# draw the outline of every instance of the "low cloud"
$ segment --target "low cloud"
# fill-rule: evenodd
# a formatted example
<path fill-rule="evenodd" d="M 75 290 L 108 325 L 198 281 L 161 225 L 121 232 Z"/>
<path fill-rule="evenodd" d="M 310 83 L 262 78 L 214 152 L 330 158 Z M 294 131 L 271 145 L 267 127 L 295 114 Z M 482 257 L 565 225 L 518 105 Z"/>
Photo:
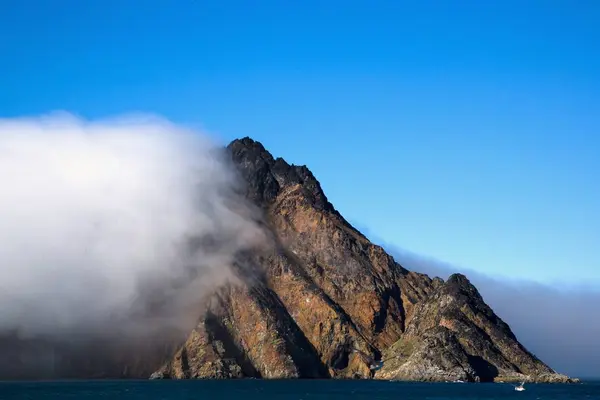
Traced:
<path fill-rule="evenodd" d="M 86 121 L 67 114 L 56 114 L 36 118 L 0 119 L 0 305 L 0 333 L 8 333 L 22 338 L 80 336 L 92 335 L 101 337 L 151 335 L 161 329 L 187 330 L 195 324 L 198 311 L 190 312 L 209 291 L 233 277 L 231 266 L 238 261 L 239 252 L 265 244 L 265 235 L 256 222 L 257 214 L 243 198 L 235 171 L 220 146 L 207 136 L 152 116 L 132 116 L 100 121 Z"/>

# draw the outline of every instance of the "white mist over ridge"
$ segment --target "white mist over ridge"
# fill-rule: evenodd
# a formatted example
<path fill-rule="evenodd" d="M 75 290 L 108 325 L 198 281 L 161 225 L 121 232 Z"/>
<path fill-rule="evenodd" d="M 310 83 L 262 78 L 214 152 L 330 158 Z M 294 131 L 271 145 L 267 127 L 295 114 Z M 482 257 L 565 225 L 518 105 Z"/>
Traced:
<path fill-rule="evenodd" d="M 109 321 L 147 312 L 147 308 L 159 308 L 170 302 L 180 312 L 197 303 L 201 296 L 232 277 L 231 268 L 239 252 L 262 245 L 265 239 L 251 208 L 239 193 L 235 171 L 219 145 L 206 136 L 153 116 L 140 116 L 88 122 L 66 113 L 49 116 L 0 120 L 0 295 L 0 331 L 17 331 L 21 336 L 56 335 L 87 329 L 106 329 Z M 152 323 L 190 324 L 166 313 Z"/>

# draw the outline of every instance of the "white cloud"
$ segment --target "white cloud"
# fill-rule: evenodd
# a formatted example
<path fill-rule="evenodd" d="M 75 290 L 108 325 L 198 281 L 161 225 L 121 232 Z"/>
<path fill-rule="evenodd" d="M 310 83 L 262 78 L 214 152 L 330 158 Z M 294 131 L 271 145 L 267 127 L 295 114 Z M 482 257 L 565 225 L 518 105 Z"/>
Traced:
<path fill-rule="evenodd" d="M 140 116 L 89 122 L 64 113 L 44 117 L 0 120 L 0 305 L 0 330 L 19 330 L 21 335 L 56 334 L 84 329 L 106 328 L 110 319 L 126 317 L 143 310 L 151 302 L 176 302 L 180 310 L 198 301 L 206 286 L 213 288 L 230 277 L 230 268 L 238 252 L 261 244 L 265 236 L 253 219 L 253 209 L 237 193 L 236 175 L 220 148 L 207 137 L 152 116 Z M 177 319 L 165 312 L 163 317 Z"/>

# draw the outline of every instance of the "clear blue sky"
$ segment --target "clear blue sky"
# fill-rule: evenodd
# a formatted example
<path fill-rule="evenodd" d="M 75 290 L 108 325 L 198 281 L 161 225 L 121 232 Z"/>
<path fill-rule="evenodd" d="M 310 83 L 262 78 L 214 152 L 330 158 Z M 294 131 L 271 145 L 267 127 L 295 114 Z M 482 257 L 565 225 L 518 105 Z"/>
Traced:
<path fill-rule="evenodd" d="M 177 122 L 202 125 L 224 141 L 248 135 L 262 142 L 275 154 L 295 163 L 307 164 L 320 180 L 331 201 L 350 220 L 374 236 L 407 249 L 490 274 L 552 282 L 586 283 L 600 288 L 600 22 L 600 1 L 336 1 L 264 1 L 2 0 L 0 6 L 0 117 L 34 115 L 60 109 L 93 118 L 135 111 L 156 112 Z"/>

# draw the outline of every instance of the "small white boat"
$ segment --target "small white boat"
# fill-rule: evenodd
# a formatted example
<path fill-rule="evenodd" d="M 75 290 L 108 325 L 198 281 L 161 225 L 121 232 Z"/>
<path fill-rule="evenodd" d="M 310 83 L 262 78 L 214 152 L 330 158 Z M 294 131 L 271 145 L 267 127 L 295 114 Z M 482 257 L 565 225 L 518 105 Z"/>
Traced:
<path fill-rule="evenodd" d="M 522 382 L 519 386 L 515 386 L 515 390 L 518 391 L 525 391 L 524 384 L 524 382 Z"/>

